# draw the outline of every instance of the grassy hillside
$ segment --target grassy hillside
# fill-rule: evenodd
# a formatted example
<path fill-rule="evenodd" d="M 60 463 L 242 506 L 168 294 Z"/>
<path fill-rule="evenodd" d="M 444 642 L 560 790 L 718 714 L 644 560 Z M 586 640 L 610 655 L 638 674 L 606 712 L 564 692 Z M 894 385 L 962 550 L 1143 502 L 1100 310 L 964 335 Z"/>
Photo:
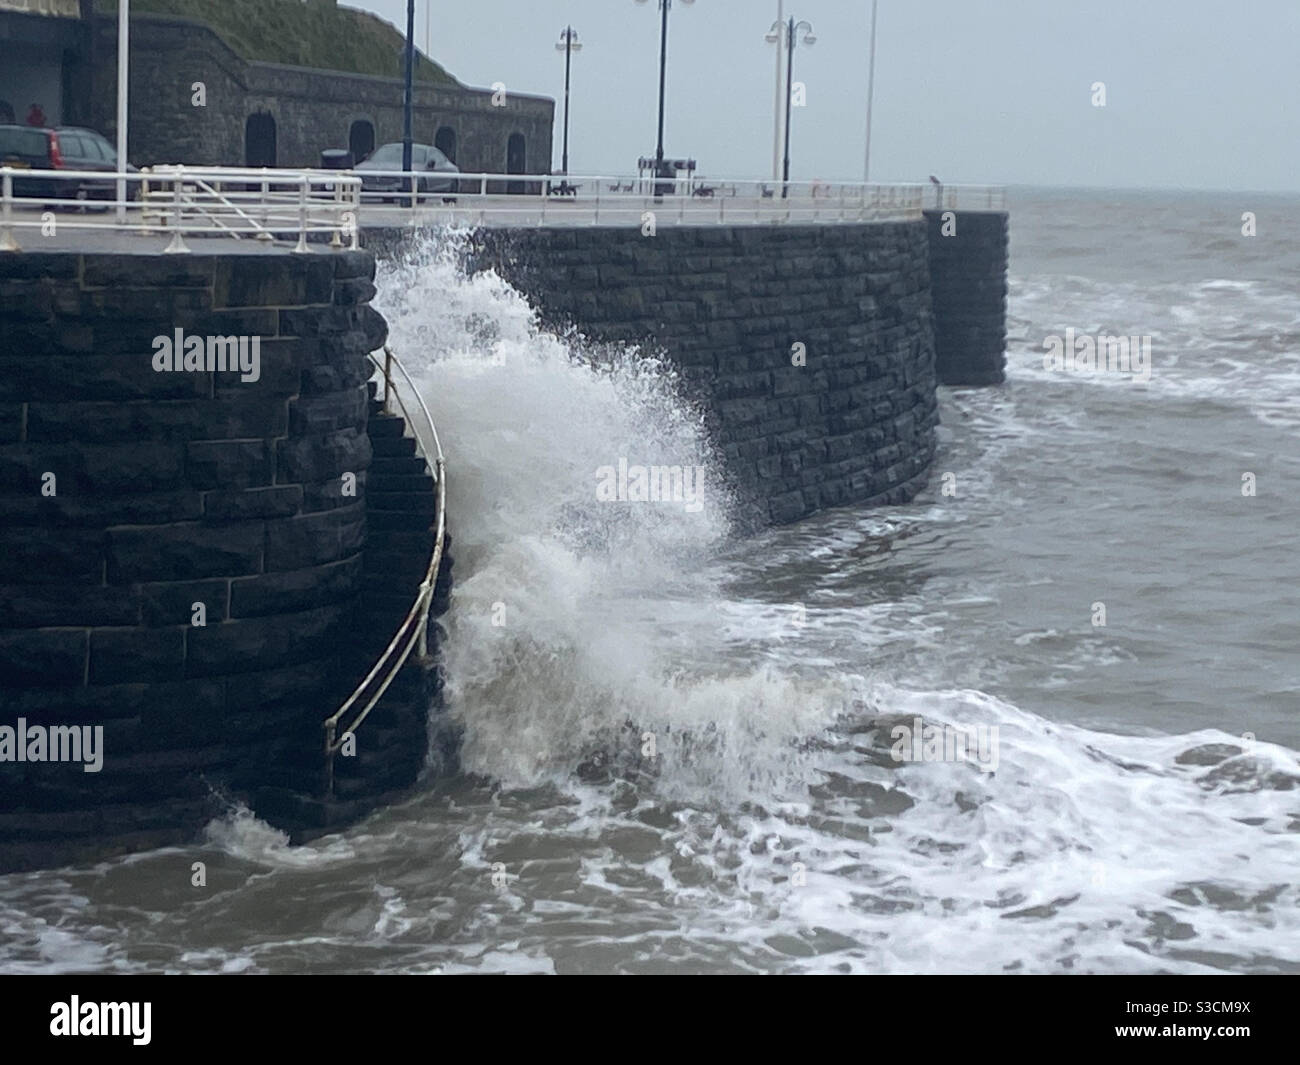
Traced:
<path fill-rule="evenodd" d="M 132 12 L 178 15 L 202 20 L 211 26 L 234 51 L 246 59 L 390 77 L 404 77 L 404 39 L 402 33 L 378 16 L 346 7 L 301 0 L 131 0 Z M 418 80 L 454 84 L 455 80 L 438 64 L 418 56 L 415 76 Z M 116 13 L 116 0 L 96 0 L 96 12 Z"/>

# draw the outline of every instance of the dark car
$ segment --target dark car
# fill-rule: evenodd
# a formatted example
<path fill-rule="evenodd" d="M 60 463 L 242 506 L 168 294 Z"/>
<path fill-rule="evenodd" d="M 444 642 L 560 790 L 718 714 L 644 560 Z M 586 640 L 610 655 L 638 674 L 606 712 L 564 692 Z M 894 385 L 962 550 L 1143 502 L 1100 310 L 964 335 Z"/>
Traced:
<path fill-rule="evenodd" d="M 379 198 L 386 202 L 410 198 L 411 183 L 409 178 L 394 176 L 380 176 L 374 171 L 402 171 L 403 145 L 397 142 L 383 145 L 354 169 L 362 179 L 362 194 L 367 199 Z M 418 194 L 443 195 L 444 200 L 451 201 L 458 190 L 458 167 L 439 149 L 430 145 L 412 144 L 412 171 L 429 172 L 440 176 L 421 176 L 418 180 Z"/>
<path fill-rule="evenodd" d="M 83 177 L 66 179 L 14 177 L 14 195 L 52 200 L 116 199 L 115 179 L 92 177 L 95 172 L 117 173 L 117 156 L 115 148 L 99 133 L 84 128 L 64 127 L 55 129 L 13 125 L 0 125 L 0 166 L 37 170 L 62 170 L 82 173 Z M 132 182 L 127 185 L 127 198 L 136 199 L 139 195 L 139 183 Z M 139 172 L 128 164 L 127 172 Z"/>

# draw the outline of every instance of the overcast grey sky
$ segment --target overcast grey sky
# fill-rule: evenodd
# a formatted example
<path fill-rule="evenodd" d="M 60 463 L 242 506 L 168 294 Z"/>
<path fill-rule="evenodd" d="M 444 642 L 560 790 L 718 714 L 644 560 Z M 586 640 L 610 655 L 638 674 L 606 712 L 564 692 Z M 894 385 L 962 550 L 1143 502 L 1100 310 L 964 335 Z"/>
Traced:
<path fill-rule="evenodd" d="M 934 172 L 947 182 L 1300 191 L 1300 0 L 879 0 L 872 180 L 917 181 Z M 570 172 L 627 173 L 639 155 L 653 155 L 656 130 L 659 0 L 417 0 L 417 45 L 424 47 L 427 6 L 431 13 L 432 55 L 467 85 L 486 86 L 501 80 L 510 89 L 556 97 L 555 166 L 559 166 L 563 56 L 553 48 L 565 23 L 573 23 L 585 48 L 574 57 Z M 675 0 L 670 17 L 666 149 L 669 156 L 695 156 L 704 175 L 742 177 L 771 173 L 775 47 L 763 38 L 776 16 L 777 0 Z M 785 14 L 812 21 L 818 42 L 795 52 L 795 80 L 807 84 L 807 106 L 793 112 L 793 178 L 862 180 L 871 0 L 785 0 Z M 404 28 L 406 0 L 342 0 L 371 11 Z M 1106 107 L 1093 107 L 1091 85 L 1105 83 Z"/>

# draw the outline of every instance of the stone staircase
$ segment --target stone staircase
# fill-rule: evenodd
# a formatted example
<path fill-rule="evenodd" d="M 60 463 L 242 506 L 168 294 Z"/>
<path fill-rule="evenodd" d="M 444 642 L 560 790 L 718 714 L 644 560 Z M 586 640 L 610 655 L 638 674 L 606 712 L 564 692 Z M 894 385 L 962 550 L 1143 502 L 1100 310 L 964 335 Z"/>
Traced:
<path fill-rule="evenodd" d="M 434 548 L 437 496 L 435 479 L 400 414 L 385 412 L 371 381 L 368 432 L 374 456 L 366 475 L 367 533 L 364 561 L 365 588 L 360 599 L 352 675 L 358 684 L 392 640 L 411 608 Z M 446 723 L 440 703 L 443 683 L 436 653 L 446 633 L 435 620 L 449 608 L 452 562 L 448 535 L 431 604 L 427 660 L 413 652 L 358 731 L 356 756 L 335 758 L 334 797 L 342 802 L 407 787 L 421 771 L 431 752 L 438 774 L 454 770 L 456 738 Z"/>
<path fill-rule="evenodd" d="M 428 766 L 435 777 L 457 772 L 459 737 L 442 705 L 443 679 L 437 656 L 446 632 L 435 619 L 448 610 L 452 580 L 451 538 L 447 536 L 431 603 L 426 658 L 413 651 L 357 731 L 354 756 L 340 752 L 333 760 L 333 795 L 326 797 L 278 796 L 282 823 L 289 826 L 294 843 L 313 839 L 401 796 Z M 364 476 L 367 530 L 363 559 L 364 587 L 357 608 L 355 629 L 343 666 L 347 693 L 358 687 L 394 638 L 412 606 L 429 565 L 435 541 L 437 496 L 434 476 L 399 414 L 385 412 L 371 381 L 368 432 L 373 458 Z M 355 717 L 355 709 L 346 716 L 345 725 Z"/>

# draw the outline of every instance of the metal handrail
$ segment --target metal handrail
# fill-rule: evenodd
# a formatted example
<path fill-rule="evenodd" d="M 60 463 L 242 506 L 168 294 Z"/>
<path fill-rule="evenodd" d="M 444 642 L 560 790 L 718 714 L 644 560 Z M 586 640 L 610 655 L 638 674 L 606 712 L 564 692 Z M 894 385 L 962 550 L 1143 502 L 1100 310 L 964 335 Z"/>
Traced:
<path fill-rule="evenodd" d="M 327 766 L 326 793 L 333 794 L 334 758 L 349 736 L 354 734 L 388 689 L 413 652 L 418 649 L 420 659 L 427 659 L 427 632 L 430 605 L 437 581 L 444 551 L 446 528 L 445 512 L 446 496 L 445 461 L 436 427 L 428 408 L 409 373 L 386 344 L 382 364 L 372 352 L 368 357 L 383 376 L 385 411 L 394 399 L 427 460 L 428 452 L 410 412 L 399 391 L 393 388 L 392 368 L 397 367 L 414 396 L 433 447 L 436 495 L 435 541 L 427 570 L 411 606 L 394 636 L 368 673 L 338 710 L 323 723 Z M 339 733 L 339 721 L 365 697 L 366 701 L 350 724 Z"/>
<path fill-rule="evenodd" d="M 168 252 L 187 252 L 184 235 L 237 237 L 242 233 L 265 239 L 282 233 L 297 238 L 296 251 L 305 252 L 309 235 L 328 235 L 332 247 L 357 247 L 357 214 L 360 203 L 361 178 L 335 170 L 282 170 L 218 167 L 161 166 L 137 172 L 46 170 L 0 166 L 0 251 L 21 251 L 15 236 L 26 229 L 44 232 L 51 223 L 45 216 L 45 207 L 86 207 L 88 202 L 74 198 L 78 189 L 89 183 L 109 194 L 92 202 L 110 212 L 101 217 L 62 215 L 53 222 L 53 229 L 132 233 L 148 236 L 161 230 L 173 237 Z M 124 192 L 122 200 L 108 187 L 119 183 Z M 14 195 L 17 185 L 27 186 L 22 195 Z M 239 190 L 238 185 L 253 185 L 254 191 Z"/>

